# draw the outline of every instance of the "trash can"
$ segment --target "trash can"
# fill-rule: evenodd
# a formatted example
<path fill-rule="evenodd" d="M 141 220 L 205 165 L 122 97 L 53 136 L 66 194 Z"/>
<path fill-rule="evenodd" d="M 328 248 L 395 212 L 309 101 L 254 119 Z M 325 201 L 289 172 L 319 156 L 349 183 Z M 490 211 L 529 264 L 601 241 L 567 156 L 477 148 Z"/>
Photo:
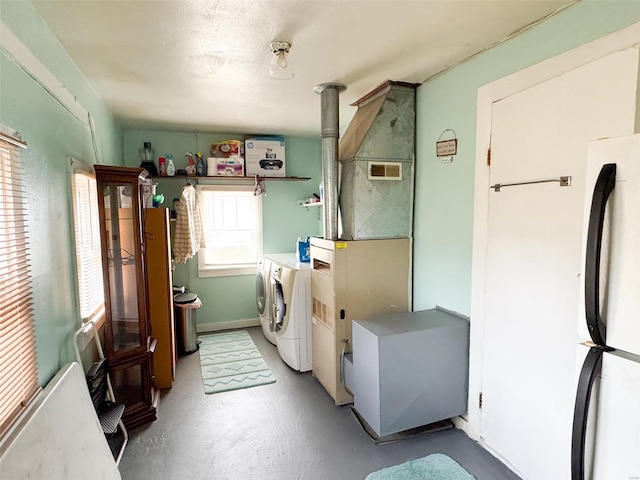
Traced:
<path fill-rule="evenodd" d="M 195 352 L 198 348 L 196 325 L 196 310 L 202 306 L 200 299 L 194 294 L 190 292 L 174 295 L 175 318 L 175 322 L 177 333 L 177 342 L 179 353 L 184 354 L 189 354 Z"/>

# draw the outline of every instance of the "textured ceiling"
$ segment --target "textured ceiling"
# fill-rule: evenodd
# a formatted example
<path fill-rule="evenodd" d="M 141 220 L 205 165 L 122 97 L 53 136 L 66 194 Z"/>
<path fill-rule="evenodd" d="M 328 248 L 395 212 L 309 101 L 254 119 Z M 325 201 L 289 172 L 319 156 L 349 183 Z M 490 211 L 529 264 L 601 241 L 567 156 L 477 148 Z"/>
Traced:
<path fill-rule="evenodd" d="M 513 33 L 569 4 L 575 0 L 467 1 L 373 1 L 359 1 L 164 0 L 34 0 L 35 6 L 93 87 L 127 128 L 237 133 L 318 134 L 320 130 L 320 98 L 312 91 L 315 84 L 340 81 L 348 86 L 340 98 L 341 127 L 345 127 L 356 110 L 348 105 L 385 80 L 419 83 L 506 38 Z M 271 55 L 269 43 L 275 39 L 291 41 L 293 45 L 289 58 L 296 75 L 292 80 L 274 80 L 267 75 Z"/>

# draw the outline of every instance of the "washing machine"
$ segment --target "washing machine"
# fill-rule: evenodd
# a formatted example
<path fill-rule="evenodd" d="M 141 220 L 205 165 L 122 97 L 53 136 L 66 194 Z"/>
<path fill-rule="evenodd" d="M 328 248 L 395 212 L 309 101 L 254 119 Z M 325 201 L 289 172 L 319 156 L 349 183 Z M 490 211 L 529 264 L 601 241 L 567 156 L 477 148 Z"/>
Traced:
<path fill-rule="evenodd" d="M 270 329 L 271 313 L 271 293 L 270 282 L 272 261 L 266 258 L 262 257 L 258 259 L 256 275 L 256 304 L 259 314 L 261 326 L 264 335 L 271 344 L 276 345 L 276 333 Z"/>
<path fill-rule="evenodd" d="M 312 367 L 311 314 L 311 268 L 309 263 L 297 262 L 295 253 L 270 255 L 272 262 L 271 276 L 272 328 L 276 334 L 276 344 L 280 355 L 284 362 L 295 370 L 302 372 L 310 371 Z"/>

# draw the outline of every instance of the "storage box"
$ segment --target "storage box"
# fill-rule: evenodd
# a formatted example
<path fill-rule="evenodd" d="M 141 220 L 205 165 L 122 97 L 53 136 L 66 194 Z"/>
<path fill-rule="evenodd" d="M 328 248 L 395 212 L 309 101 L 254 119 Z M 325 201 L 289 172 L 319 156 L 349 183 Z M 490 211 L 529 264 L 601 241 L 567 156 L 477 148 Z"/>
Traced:
<path fill-rule="evenodd" d="M 247 176 L 257 175 L 279 177 L 285 177 L 285 145 L 284 138 L 279 136 L 270 136 L 268 137 L 257 137 L 245 139 L 245 159 Z"/>
<path fill-rule="evenodd" d="M 297 262 L 310 262 L 310 240 L 307 236 L 305 240 L 300 236 L 297 241 L 296 249 L 297 257 Z"/>
<path fill-rule="evenodd" d="M 244 159 L 241 157 L 229 157 L 227 158 L 207 157 L 207 176 L 244 176 Z"/>
<path fill-rule="evenodd" d="M 227 140 L 225 141 L 217 142 L 213 142 L 211 146 L 211 156 L 217 158 L 240 157 L 244 157 L 244 145 L 242 141 L 236 140 Z"/>

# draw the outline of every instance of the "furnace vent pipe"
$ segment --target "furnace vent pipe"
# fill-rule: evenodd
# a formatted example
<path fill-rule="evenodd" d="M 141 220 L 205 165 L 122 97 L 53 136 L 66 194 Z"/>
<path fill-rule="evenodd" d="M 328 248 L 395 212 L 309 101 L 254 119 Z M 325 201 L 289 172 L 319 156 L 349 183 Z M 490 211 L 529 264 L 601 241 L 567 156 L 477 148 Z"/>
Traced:
<path fill-rule="evenodd" d="M 322 157 L 324 192 L 324 214 L 323 218 L 324 232 L 324 239 L 338 240 L 338 150 L 339 128 L 339 94 L 347 88 L 344 84 L 336 83 L 324 83 L 314 87 L 314 92 L 321 95 L 321 122 L 322 144 Z"/>

